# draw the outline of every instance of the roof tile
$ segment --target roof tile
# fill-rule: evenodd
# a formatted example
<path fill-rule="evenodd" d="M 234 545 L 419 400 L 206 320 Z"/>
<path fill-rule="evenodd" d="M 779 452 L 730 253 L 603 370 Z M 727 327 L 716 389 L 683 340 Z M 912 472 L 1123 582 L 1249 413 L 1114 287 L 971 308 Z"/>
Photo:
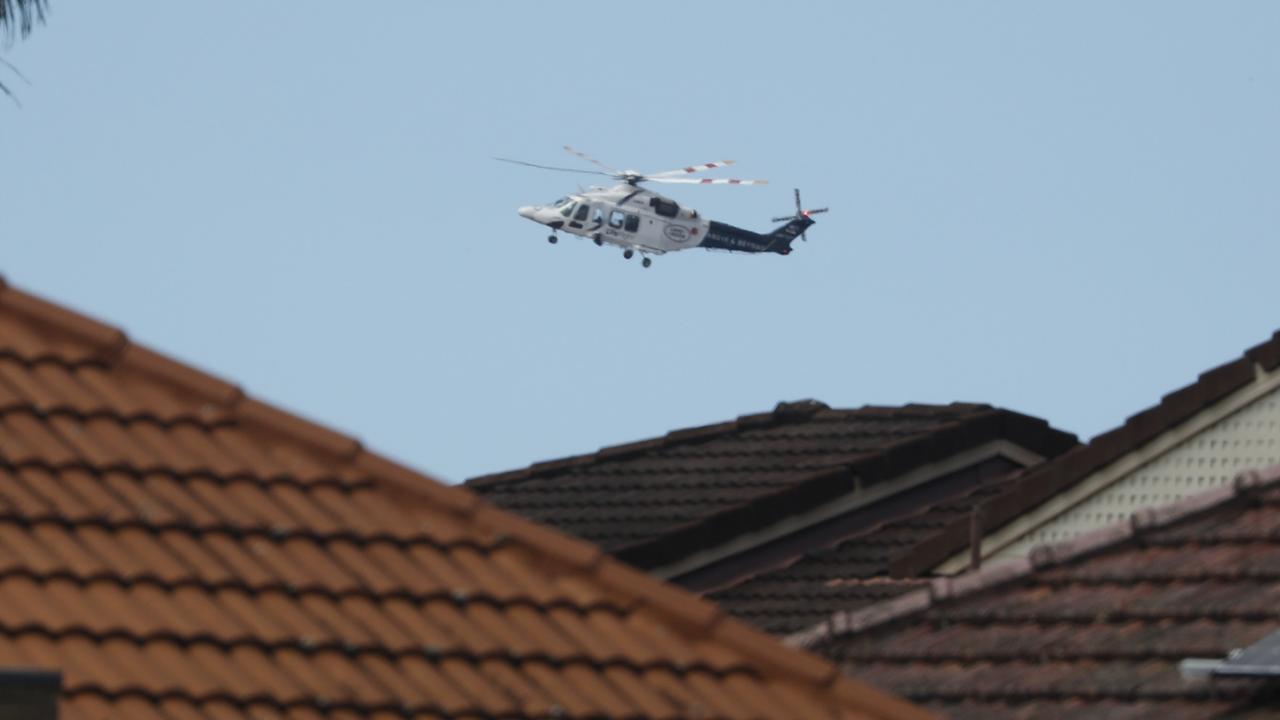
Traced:
<path fill-rule="evenodd" d="M 767 706 L 790 716 L 791 698 L 818 694 L 828 715 L 876 691 L 860 687 L 845 703 L 836 699 L 843 680 L 813 684 L 803 655 L 776 644 L 731 642 L 713 607 L 602 558 L 599 550 L 489 507 L 467 490 L 450 488 L 362 449 L 357 441 L 243 396 L 236 386 L 132 344 L 118 331 L 6 287 L 0 297 L 0 664 L 58 667 L 64 675 L 63 711 L 68 717 L 195 718 L 263 717 L 301 720 L 465 716 L 684 717 L 695 707 L 747 718 Z M 761 681 L 756 701 L 728 688 Z M 664 677 L 665 692 L 645 684 L 650 676 Z M 910 717 L 912 708 L 876 717 Z"/>
<path fill-rule="evenodd" d="M 120 353 L 119 362 L 128 372 L 122 373 L 122 379 L 128 379 L 131 372 L 141 376 L 135 378 L 136 386 L 127 388 L 127 392 L 134 392 L 143 396 L 149 405 L 158 405 L 164 409 L 168 395 L 175 392 L 185 395 L 192 395 L 197 404 L 211 403 L 216 405 L 227 406 L 237 402 L 244 394 L 238 387 L 138 345 L 130 344 Z M 186 404 L 177 398 L 173 398 L 173 404 Z M 173 406 L 169 405 L 170 415 L 176 415 Z M 156 381 L 168 387 L 156 386 Z"/>
<path fill-rule="evenodd" d="M 1273 632 L 1280 618 L 1275 600 L 1280 594 L 1280 515 L 1280 465 L 1262 473 L 1244 473 L 1233 485 L 1208 492 L 1156 512 L 1145 511 L 1110 528 L 1070 542 L 1033 551 L 1031 561 L 970 573 L 941 584 L 912 611 L 902 613 L 897 601 L 863 611 L 873 621 L 857 623 L 854 612 L 794 638 L 798 642 L 816 645 L 867 679 L 957 716 L 997 717 L 1013 706 L 1026 716 L 1058 718 L 1108 709 L 1108 716 L 1143 716 L 1156 711 L 1171 717 L 1245 716 L 1271 707 L 1272 689 L 1261 679 L 1221 679 L 1188 684 L 1177 668 L 1185 658 L 1220 658 Z"/>
<path fill-rule="evenodd" d="M 529 469 L 472 479 L 467 485 L 504 507 L 602 545 L 605 550 L 638 567 L 655 568 L 686 559 L 693 551 L 721 546 L 741 534 L 743 528 L 759 528 L 814 509 L 839 497 L 996 439 L 1008 440 L 1049 456 L 1074 445 L 1074 437 L 1052 430 L 1044 421 L 981 405 L 960 403 L 944 406 L 865 407 L 853 410 L 833 410 L 818 402 L 782 403 L 773 412 L 742 416 L 731 422 L 671 432 L 663 437 L 607 448 L 593 454 L 534 464 Z"/>

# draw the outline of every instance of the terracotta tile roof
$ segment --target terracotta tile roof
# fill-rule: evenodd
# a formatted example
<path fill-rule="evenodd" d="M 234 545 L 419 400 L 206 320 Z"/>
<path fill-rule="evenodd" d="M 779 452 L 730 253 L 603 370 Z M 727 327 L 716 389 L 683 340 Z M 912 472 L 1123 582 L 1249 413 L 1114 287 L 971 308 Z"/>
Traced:
<path fill-rule="evenodd" d="M 1128 418 L 1124 424 L 1027 472 L 1004 491 L 982 503 L 979 507 L 985 532 L 992 532 L 1087 478 L 1091 474 L 1192 418 L 1205 409 L 1255 380 L 1255 365 L 1266 372 L 1280 367 L 1280 330 L 1269 340 L 1249 349 L 1240 357 L 1202 373 L 1194 383 L 1165 395 L 1159 403 Z M 956 519 L 897 561 L 895 572 L 902 575 L 913 575 L 926 571 L 968 547 L 971 518 L 967 516 Z"/>
<path fill-rule="evenodd" d="M 788 634 L 814 625 L 840 610 L 850 610 L 878 603 L 928 584 L 929 579 L 921 577 L 893 577 L 891 571 L 894 561 L 921 541 L 935 534 L 956 518 L 966 516 L 976 504 L 1008 487 L 1016 475 L 1007 472 L 983 479 L 940 501 L 922 505 L 903 516 L 891 519 L 844 538 L 832 546 L 817 549 L 796 557 L 783 566 L 751 576 L 731 586 L 710 592 L 704 595 L 732 613 L 773 634 Z"/>
<path fill-rule="evenodd" d="M 639 567 L 650 568 L 685 558 L 694 550 L 720 545 L 741 533 L 814 508 L 830 500 L 997 438 L 1015 442 L 1043 455 L 1054 455 L 1075 444 L 1075 437 L 1052 429 L 1042 420 L 984 405 L 958 403 L 944 406 L 914 405 L 837 410 L 815 401 L 780 404 L 773 412 L 744 416 L 727 423 L 675 431 L 658 438 L 604 449 L 596 453 L 536 464 L 526 469 L 473 479 L 467 485 L 503 507 L 601 545 L 607 551 Z"/>
<path fill-rule="evenodd" d="M 862 677 L 957 718 L 1149 717 L 1153 718 L 1262 717 L 1274 713 L 1279 687 L 1264 680 L 1237 678 L 1194 681 L 1182 677 L 1178 664 L 1187 658 L 1223 658 L 1233 649 L 1249 646 L 1280 626 L 1280 466 L 1238 476 L 1234 483 L 1165 507 L 1137 512 L 1126 521 L 1062 544 L 1038 547 L 1029 557 L 1002 562 L 960 576 L 935 578 L 928 587 L 877 605 L 832 615 L 827 621 L 789 639 L 838 660 Z"/>
<path fill-rule="evenodd" d="M 0 667 L 54 668 L 63 674 L 63 718 L 180 718 L 679 717 L 923 717 L 922 711 L 843 676 L 828 662 L 787 648 L 704 602 L 615 562 L 592 546 L 494 508 L 464 489 L 445 486 L 364 450 L 358 442 L 245 396 L 238 388 L 129 342 L 122 332 L 0 284 Z"/>

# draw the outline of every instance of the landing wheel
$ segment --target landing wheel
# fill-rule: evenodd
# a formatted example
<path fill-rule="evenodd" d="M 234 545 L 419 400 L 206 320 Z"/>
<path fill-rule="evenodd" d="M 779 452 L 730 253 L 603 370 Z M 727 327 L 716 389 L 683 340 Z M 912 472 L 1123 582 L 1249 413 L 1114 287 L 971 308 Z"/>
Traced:
<path fill-rule="evenodd" d="M 646 256 L 642 261 L 642 265 L 645 269 L 652 265 L 652 260 Z"/>
<path fill-rule="evenodd" d="M 630 259 L 632 258 L 634 253 L 632 249 L 628 249 L 624 251 L 623 256 L 624 254 L 624 259 Z"/>
<path fill-rule="evenodd" d="M 547 241 L 552 244 L 556 244 L 558 241 L 558 239 L 556 235 L 552 235 L 548 236 Z"/>
<path fill-rule="evenodd" d="M 597 246 L 603 246 L 603 239 L 599 234 L 595 234 L 592 239 Z"/>

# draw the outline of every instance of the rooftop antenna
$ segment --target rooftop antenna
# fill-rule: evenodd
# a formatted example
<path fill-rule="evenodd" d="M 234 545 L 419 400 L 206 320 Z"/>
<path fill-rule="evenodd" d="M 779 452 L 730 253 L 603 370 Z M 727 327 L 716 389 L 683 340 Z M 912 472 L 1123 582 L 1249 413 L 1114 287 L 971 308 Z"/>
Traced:
<path fill-rule="evenodd" d="M 794 192 L 796 211 L 795 216 L 785 216 L 775 217 L 770 220 L 773 222 L 779 222 L 806 217 L 816 214 L 828 212 L 830 208 L 803 209 L 800 196 L 800 192 L 797 187 Z M 807 241 L 806 233 L 802 232 L 801 236 L 802 240 Z"/>

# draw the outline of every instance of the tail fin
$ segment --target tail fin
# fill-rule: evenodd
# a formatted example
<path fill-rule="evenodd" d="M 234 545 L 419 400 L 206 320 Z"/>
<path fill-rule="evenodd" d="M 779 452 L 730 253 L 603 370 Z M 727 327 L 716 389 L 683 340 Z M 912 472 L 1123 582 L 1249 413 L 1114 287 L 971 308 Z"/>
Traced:
<path fill-rule="evenodd" d="M 766 236 L 770 241 L 770 249 L 781 254 L 788 254 L 791 249 L 791 243 L 816 221 L 802 214 L 775 229 Z"/>
<path fill-rule="evenodd" d="M 789 240 L 793 240 L 805 231 L 809 226 L 813 225 L 815 221 L 806 215 L 801 215 L 790 220 L 769 233 L 770 238 Z"/>

